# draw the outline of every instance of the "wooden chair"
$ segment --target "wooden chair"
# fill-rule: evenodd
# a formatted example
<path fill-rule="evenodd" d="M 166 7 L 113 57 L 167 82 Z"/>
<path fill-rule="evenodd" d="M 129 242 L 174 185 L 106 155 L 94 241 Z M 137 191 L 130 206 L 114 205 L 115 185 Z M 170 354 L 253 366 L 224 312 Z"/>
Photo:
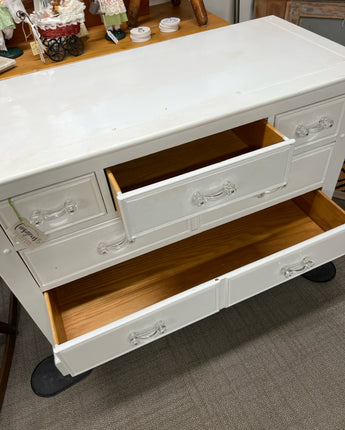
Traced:
<path fill-rule="evenodd" d="M 208 19 L 207 13 L 204 4 L 203 0 L 190 0 L 192 5 L 193 10 L 196 17 L 197 22 L 199 26 L 203 26 L 207 25 Z M 141 0 L 130 0 L 129 5 L 127 12 L 128 20 L 128 28 L 132 28 L 137 26 L 137 20 L 141 3 Z M 182 0 L 171 0 L 173 6 L 179 6 Z"/>
<path fill-rule="evenodd" d="M 17 310 L 18 302 L 14 295 L 10 292 L 10 299 L 8 319 L 7 323 L 0 321 L 0 333 L 5 334 L 6 338 L 5 348 L 3 356 L 1 363 L 0 374 L 0 409 L 1 409 L 5 395 L 6 390 L 13 357 L 15 342 L 16 338 L 17 322 Z"/>

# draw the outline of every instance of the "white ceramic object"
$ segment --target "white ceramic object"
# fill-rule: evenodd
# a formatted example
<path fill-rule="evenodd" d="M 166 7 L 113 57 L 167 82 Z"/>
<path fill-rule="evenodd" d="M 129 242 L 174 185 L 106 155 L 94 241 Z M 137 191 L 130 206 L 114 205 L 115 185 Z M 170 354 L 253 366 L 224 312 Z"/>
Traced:
<path fill-rule="evenodd" d="M 160 21 L 159 27 L 161 32 L 174 32 L 178 30 L 179 28 L 180 19 L 176 17 L 172 17 L 168 18 L 165 18 Z"/>
<path fill-rule="evenodd" d="M 151 30 L 150 28 L 145 26 L 140 26 L 142 27 L 138 27 L 131 29 L 130 34 L 131 40 L 134 42 L 145 42 L 151 39 Z"/>

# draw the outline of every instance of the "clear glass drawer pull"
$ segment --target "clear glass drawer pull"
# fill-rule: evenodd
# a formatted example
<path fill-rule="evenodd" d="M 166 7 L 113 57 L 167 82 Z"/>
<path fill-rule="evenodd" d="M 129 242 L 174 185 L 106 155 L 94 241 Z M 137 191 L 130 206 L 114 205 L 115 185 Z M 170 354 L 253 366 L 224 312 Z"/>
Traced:
<path fill-rule="evenodd" d="M 334 124 L 333 120 L 326 117 L 322 117 L 318 122 L 318 123 L 308 126 L 303 125 L 301 124 L 297 126 L 296 131 L 295 133 L 297 137 L 305 137 L 309 135 L 311 133 L 316 133 L 320 132 L 325 129 L 331 128 Z"/>
<path fill-rule="evenodd" d="M 201 206 L 205 205 L 208 201 L 216 200 L 223 197 L 230 196 L 237 190 L 235 186 L 236 185 L 231 184 L 230 182 L 226 181 L 221 189 L 212 194 L 204 194 L 200 192 L 195 192 L 193 195 L 192 200 L 193 204 L 197 206 Z"/>
<path fill-rule="evenodd" d="M 266 195 L 268 195 L 276 192 L 285 188 L 286 188 L 287 184 L 285 184 L 283 185 L 270 190 L 267 190 L 257 195 L 256 197 L 261 198 L 265 196 Z"/>
<path fill-rule="evenodd" d="M 305 257 L 302 261 L 301 263 L 288 267 L 283 268 L 281 269 L 281 273 L 287 278 L 289 278 L 295 275 L 297 275 L 309 270 L 309 269 L 315 265 L 315 262 L 310 259 L 309 257 Z"/>
<path fill-rule="evenodd" d="M 128 339 L 131 344 L 131 345 L 136 346 L 153 338 L 156 336 L 163 334 L 167 331 L 167 327 L 165 323 L 162 321 L 158 321 L 153 327 L 145 331 L 141 332 L 134 332 L 130 334 Z"/>
<path fill-rule="evenodd" d="M 97 247 L 97 251 L 100 255 L 104 255 L 107 254 L 112 251 L 117 250 L 123 247 L 129 243 L 126 237 L 125 237 L 120 240 L 116 242 L 114 242 L 107 244 L 104 242 L 100 242 Z"/>
<path fill-rule="evenodd" d="M 67 215 L 72 215 L 78 210 L 78 205 L 76 201 L 68 199 L 63 204 L 61 207 L 54 210 L 34 210 L 30 217 L 30 223 L 37 226 L 42 225 L 46 221 L 58 220 Z"/>

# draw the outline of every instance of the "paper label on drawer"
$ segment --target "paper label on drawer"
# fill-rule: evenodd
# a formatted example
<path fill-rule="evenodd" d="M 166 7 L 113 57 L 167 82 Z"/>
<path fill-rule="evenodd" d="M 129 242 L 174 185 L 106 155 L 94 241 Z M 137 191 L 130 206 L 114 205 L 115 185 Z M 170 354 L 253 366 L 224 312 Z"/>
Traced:
<path fill-rule="evenodd" d="M 47 240 L 47 235 L 34 226 L 26 219 L 22 217 L 22 220 L 13 225 L 6 230 L 8 234 L 15 242 L 19 242 L 29 249 L 34 249 L 38 247 Z"/>

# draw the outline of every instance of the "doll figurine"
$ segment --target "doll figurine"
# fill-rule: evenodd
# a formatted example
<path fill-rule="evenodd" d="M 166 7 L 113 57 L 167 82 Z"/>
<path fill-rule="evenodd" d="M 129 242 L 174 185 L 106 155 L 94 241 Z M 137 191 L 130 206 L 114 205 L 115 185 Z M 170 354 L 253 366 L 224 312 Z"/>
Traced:
<path fill-rule="evenodd" d="M 21 11 L 25 12 L 25 9 L 21 1 L 22 0 L 0 0 L 0 56 L 13 59 L 18 57 L 23 54 L 23 50 L 18 47 L 7 48 L 6 45 L 5 40 L 8 40 L 12 38 L 15 27 L 15 23 L 18 23 L 22 21 L 17 17 L 17 12 Z"/>
<path fill-rule="evenodd" d="M 0 0 L 0 56 L 11 58 L 16 58 L 11 55 L 11 53 L 6 47 L 5 40 L 12 39 L 14 28 L 15 30 L 15 25 L 11 15 L 6 5 L 5 4 L 4 0 Z"/>
<path fill-rule="evenodd" d="M 128 20 L 125 6 L 123 0 L 100 0 L 100 5 L 101 17 L 103 22 L 106 27 L 107 31 L 109 31 L 114 35 L 117 40 L 123 39 L 126 35 L 124 31 L 120 27 L 121 23 Z M 105 37 L 107 40 L 111 40 L 107 33 Z"/>

